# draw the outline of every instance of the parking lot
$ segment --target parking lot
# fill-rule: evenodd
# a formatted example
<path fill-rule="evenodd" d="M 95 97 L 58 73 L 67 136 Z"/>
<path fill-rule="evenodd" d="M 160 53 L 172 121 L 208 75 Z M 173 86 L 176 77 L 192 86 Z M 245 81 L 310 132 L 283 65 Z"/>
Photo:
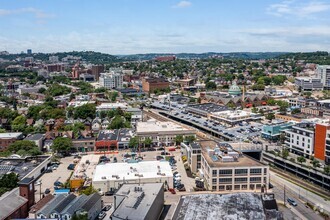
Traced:
<path fill-rule="evenodd" d="M 71 173 L 71 171 L 67 169 L 68 165 L 72 163 L 73 163 L 73 157 L 66 157 L 61 159 L 61 162 L 57 169 L 49 173 L 44 173 L 37 181 L 35 187 L 35 196 L 36 202 L 40 200 L 44 194 L 45 190 L 48 189 L 50 190 L 50 193 L 54 193 L 54 182 L 59 181 L 63 183 L 68 179 Z M 37 184 L 40 183 L 42 184 Z"/>

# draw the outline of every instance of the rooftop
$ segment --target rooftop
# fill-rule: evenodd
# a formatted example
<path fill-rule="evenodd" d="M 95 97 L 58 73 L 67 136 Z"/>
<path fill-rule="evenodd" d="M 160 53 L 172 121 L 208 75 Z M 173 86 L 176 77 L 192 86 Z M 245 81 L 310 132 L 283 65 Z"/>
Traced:
<path fill-rule="evenodd" d="M 264 166 L 262 163 L 246 156 L 239 152 L 235 151 L 231 145 L 227 143 L 220 143 L 213 141 L 199 141 L 202 150 L 202 154 L 205 159 L 211 168 L 212 167 L 237 167 L 260 166 Z"/>
<path fill-rule="evenodd" d="M 179 202 L 179 204 L 175 213 L 173 219 L 180 220 L 188 220 L 192 219 L 209 220 L 225 219 L 230 220 L 247 220 L 251 219 L 258 220 L 262 220 L 266 219 L 263 207 L 262 199 L 261 199 L 260 195 L 251 193 L 239 193 L 235 194 L 206 194 L 192 195 L 182 196 Z"/>
<path fill-rule="evenodd" d="M 97 140 L 97 141 L 106 140 L 117 140 L 118 136 L 119 130 L 101 130 L 98 135 Z"/>
<path fill-rule="evenodd" d="M 151 132 L 155 133 L 174 132 L 180 132 L 178 131 L 188 132 L 189 130 L 179 125 L 172 122 L 166 121 L 168 122 L 162 122 L 155 120 L 152 119 L 146 122 L 138 122 L 137 125 L 136 131 L 139 135 L 139 133 Z M 192 129 L 191 132 L 194 132 Z"/>
<path fill-rule="evenodd" d="M 0 133 L 0 138 L 3 139 L 20 138 L 19 137 L 24 133 L 20 132 L 15 132 L 11 133 Z"/>
<path fill-rule="evenodd" d="M 136 163 L 110 163 L 99 165 L 97 165 L 95 171 L 94 170 L 93 182 L 98 181 L 116 180 L 118 181 L 125 180 L 129 181 L 130 180 L 137 180 L 140 178 L 148 178 L 169 177 L 173 177 L 172 171 L 168 161 L 143 161 Z"/>
<path fill-rule="evenodd" d="M 146 218 L 146 216 L 155 200 L 158 194 L 161 192 L 163 193 L 163 183 L 148 183 L 146 184 L 125 184 L 120 188 L 116 194 L 121 195 L 126 195 L 123 201 L 113 213 L 112 215 L 118 218 L 123 219 L 129 219 L 142 220 Z"/>
<path fill-rule="evenodd" d="M 39 139 L 43 138 L 44 134 L 38 133 L 37 134 L 33 134 L 25 138 L 25 140 L 35 141 L 36 140 L 41 140 Z"/>
<path fill-rule="evenodd" d="M 0 219 L 4 219 L 7 217 L 15 210 L 19 207 L 26 203 L 28 200 L 23 197 L 22 198 L 19 194 L 19 188 L 16 188 L 4 194 L 0 197 Z"/>
<path fill-rule="evenodd" d="M 228 107 L 215 104 L 211 103 L 207 103 L 203 104 L 199 104 L 193 105 L 189 105 L 188 108 L 191 108 L 196 109 L 210 113 L 213 112 L 219 112 L 228 110 Z"/>

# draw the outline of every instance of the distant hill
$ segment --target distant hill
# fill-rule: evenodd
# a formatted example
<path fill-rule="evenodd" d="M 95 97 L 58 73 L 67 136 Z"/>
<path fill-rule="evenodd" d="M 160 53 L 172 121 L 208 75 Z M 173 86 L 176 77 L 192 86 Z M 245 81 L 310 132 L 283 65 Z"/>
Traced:
<path fill-rule="evenodd" d="M 71 56 L 80 57 L 85 61 L 95 64 L 103 64 L 115 62 L 119 61 L 117 57 L 112 55 L 98 52 L 90 51 L 74 51 L 70 52 L 66 52 L 48 53 L 33 53 L 32 55 L 24 54 L 18 54 L 0 55 L 0 59 L 1 58 L 8 60 L 13 60 L 17 58 L 33 57 L 38 60 L 47 61 L 49 60 L 49 56 L 58 56 L 60 61 L 63 57 Z"/>
<path fill-rule="evenodd" d="M 282 59 L 287 59 L 300 60 L 304 60 L 305 63 L 314 63 L 324 65 L 330 65 L 330 56 L 328 52 L 322 51 L 316 51 L 318 52 L 313 52 L 295 53 L 291 53 L 283 54 L 277 57 L 277 58 Z"/>
<path fill-rule="evenodd" d="M 124 61 L 128 61 L 133 60 L 131 61 L 144 60 L 151 60 L 155 58 L 160 56 L 164 56 L 175 55 L 177 58 L 182 59 L 203 59 L 212 57 L 221 56 L 225 58 L 244 59 L 268 59 L 277 57 L 281 55 L 286 54 L 285 52 L 240 52 L 224 53 L 209 52 L 205 53 L 176 53 L 178 54 L 172 53 L 150 53 L 144 54 L 122 55 L 118 55 L 118 59 L 119 58 Z"/>

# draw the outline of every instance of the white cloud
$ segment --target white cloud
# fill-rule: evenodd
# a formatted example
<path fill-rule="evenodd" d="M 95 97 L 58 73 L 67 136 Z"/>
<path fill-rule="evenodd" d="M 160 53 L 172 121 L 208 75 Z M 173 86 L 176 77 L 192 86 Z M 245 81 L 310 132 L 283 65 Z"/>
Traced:
<path fill-rule="evenodd" d="M 37 23 L 39 23 L 40 24 L 45 22 L 45 19 L 54 17 L 54 15 L 52 14 L 45 13 L 45 12 L 39 9 L 31 7 L 26 7 L 28 8 L 21 8 L 9 10 L 7 9 L 0 9 L 0 17 L 2 16 L 6 16 L 22 14 L 32 14 L 37 19 Z"/>
<path fill-rule="evenodd" d="M 329 11 L 330 9 L 330 4 L 328 3 L 321 2 L 317 1 L 311 1 L 307 3 L 297 3 L 293 0 L 287 0 L 277 4 L 273 4 L 268 7 L 267 10 L 268 13 L 276 16 L 281 17 L 289 15 L 298 17 L 302 18 L 306 18 L 313 15 L 314 14 L 322 12 Z"/>
<path fill-rule="evenodd" d="M 191 6 L 193 4 L 191 2 L 183 0 L 183 1 L 178 2 L 176 5 L 172 6 L 174 8 L 186 8 Z"/>

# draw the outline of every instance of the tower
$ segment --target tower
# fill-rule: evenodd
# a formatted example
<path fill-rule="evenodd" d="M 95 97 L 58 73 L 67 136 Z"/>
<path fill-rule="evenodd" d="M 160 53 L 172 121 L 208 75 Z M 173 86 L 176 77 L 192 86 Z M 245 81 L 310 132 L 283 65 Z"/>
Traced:
<path fill-rule="evenodd" d="M 24 178 L 18 183 L 19 187 L 19 192 L 20 196 L 21 196 L 27 199 L 28 201 L 27 205 L 28 203 L 27 210 L 28 210 L 35 204 L 35 200 L 34 185 L 34 178 Z"/>

